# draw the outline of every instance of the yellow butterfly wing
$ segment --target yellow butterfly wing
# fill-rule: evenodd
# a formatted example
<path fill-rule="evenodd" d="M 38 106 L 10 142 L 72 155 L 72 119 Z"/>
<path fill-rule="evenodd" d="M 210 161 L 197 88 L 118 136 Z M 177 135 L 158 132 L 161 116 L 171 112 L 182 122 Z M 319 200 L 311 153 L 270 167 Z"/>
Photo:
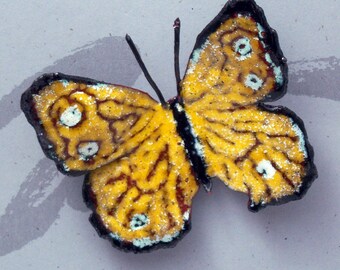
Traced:
<path fill-rule="evenodd" d="M 94 169 L 110 162 L 134 150 L 144 138 L 152 132 L 148 129 L 148 125 L 155 116 L 158 103 L 145 93 L 134 89 L 117 85 L 106 84 L 91 80 L 57 73 L 58 74 L 47 74 L 36 80 L 30 88 L 23 94 L 21 105 L 29 121 L 35 128 L 40 142 L 47 156 L 55 160 L 61 172 L 68 174 L 78 174 Z"/>
<path fill-rule="evenodd" d="M 221 109 L 226 109 L 253 104 L 259 101 L 277 99 L 285 93 L 287 67 L 277 41 L 277 35 L 268 25 L 260 8 L 252 1 L 230 1 L 221 12 L 202 32 L 198 37 L 195 47 L 191 55 L 182 85 L 181 95 L 187 108 L 196 109 L 208 109 L 216 105 Z"/>
<path fill-rule="evenodd" d="M 315 175 L 315 168 L 311 161 L 313 154 L 312 150 L 308 143 L 306 134 L 302 123 L 294 113 L 282 107 L 256 106 L 248 106 L 225 113 L 221 113 L 217 109 L 191 115 L 191 120 L 202 145 L 206 164 L 206 173 L 211 177 L 217 177 L 234 190 L 246 193 L 250 196 L 249 206 L 250 210 L 256 210 L 268 204 L 282 202 L 301 197 L 307 189 Z"/>
<path fill-rule="evenodd" d="M 189 219 L 192 199 L 198 189 L 197 184 L 180 137 L 178 136 L 171 111 L 165 110 L 158 105 L 157 118 L 148 126 L 152 133 L 144 139 L 134 151 L 125 157 L 111 163 L 90 173 L 85 184 L 84 195 L 90 206 L 95 211 L 90 220 L 98 229 L 99 234 L 103 237 L 107 238 L 120 247 L 136 252 L 162 246 L 180 238 L 190 227 Z"/>
<path fill-rule="evenodd" d="M 181 84 L 181 94 L 188 117 L 201 145 L 201 151 L 206 164 L 206 174 L 210 177 L 217 177 L 232 189 L 250 194 L 249 209 L 255 211 L 268 204 L 277 203 L 299 198 L 303 195 L 317 174 L 313 161 L 313 152 L 308 140 L 302 121 L 292 112 L 282 107 L 270 107 L 259 102 L 277 99 L 285 93 L 287 81 L 287 67 L 278 43 L 275 31 L 270 28 L 261 9 L 252 1 L 230 1 L 219 14 L 198 37 L 196 45 L 190 58 L 185 76 Z"/>
<path fill-rule="evenodd" d="M 154 100 L 147 94 L 131 88 L 103 83 L 89 79 L 59 74 L 45 74 L 36 80 L 30 88 L 23 94 L 21 105 L 29 121 L 36 130 L 40 143 L 47 156 L 55 161 L 61 172 L 68 174 L 77 174 L 93 171 L 87 175 L 84 187 L 84 199 L 94 212 L 90 219 L 102 237 L 109 238 L 118 247 L 137 252 L 174 243 L 190 228 L 191 201 L 198 189 L 181 137 L 177 134 L 176 125 L 172 111 Z"/>

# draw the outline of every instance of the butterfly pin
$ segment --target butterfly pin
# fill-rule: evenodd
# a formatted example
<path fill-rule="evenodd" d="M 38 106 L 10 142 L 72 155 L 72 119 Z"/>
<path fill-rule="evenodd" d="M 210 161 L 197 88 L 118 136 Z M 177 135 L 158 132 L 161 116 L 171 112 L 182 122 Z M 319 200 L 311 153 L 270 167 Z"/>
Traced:
<path fill-rule="evenodd" d="M 283 107 L 270 106 L 263 102 L 279 99 L 286 91 L 288 73 L 286 61 L 279 46 L 277 34 L 268 24 L 261 8 L 252 0 L 230 0 L 199 35 L 190 57 L 184 77 L 181 79 L 179 67 L 180 20 L 175 20 L 175 71 L 178 95 L 167 103 L 148 72 L 131 38 L 125 37 L 147 79 L 158 95 L 160 102 L 153 99 L 147 93 L 127 87 L 58 73 L 42 75 L 22 96 L 21 106 L 28 120 L 35 129 L 40 143 L 46 155 L 54 161 L 61 172 L 68 175 L 86 174 L 83 191 L 85 202 L 93 211 L 90 220 L 100 235 L 112 241 L 113 245 L 128 251 L 139 252 L 165 246 L 171 246 L 189 230 L 192 200 L 201 185 L 210 192 L 212 179 L 219 179 L 232 189 L 249 195 L 248 208 L 254 212 L 268 205 L 281 203 L 301 198 L 318 175 L 313 160 L 313 150 L 308 141 L 303 122 L 295 113 Z"/>

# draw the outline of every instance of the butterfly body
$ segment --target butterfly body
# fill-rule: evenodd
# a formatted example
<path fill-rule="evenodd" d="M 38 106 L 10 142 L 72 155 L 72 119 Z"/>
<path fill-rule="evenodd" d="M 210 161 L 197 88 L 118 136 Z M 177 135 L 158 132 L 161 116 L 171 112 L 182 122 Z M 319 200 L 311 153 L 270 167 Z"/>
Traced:
<path fill-rule="evenodd" d="M 170 105 L 176 122 L 178 135 L 180 135 L 184 143 L 188 158 L 190 161 L 195 174 L 196 179 L 204 186 L 207 191 L 211 191 L 211 185 L 212 185 L 210 177 L 206 173 L 206 164 L 204 160 L 204 154 L 202 150 L 202 146 L 195 132 L 185 111 L 184 106 L 181 101 L 180 98 L 176 98 Z"/>
<path fill-rule="evenodd" d="M 138 252 L 175 244 L 190 228 L 191 203 L 200 185 L 210 191 L 213 179 L 219 179 L 232 189 L 249 195 L 248 208 L 254 212 L 268 205 L 281 203 L 301 198 L 317 175 L 313 159 L 313 150 L 308 141 L 303 122 L 288 108 L 269 106 L 263 102 L 279 99 L 286 91 L 288 67 L 278 43 L 276 32 L 269 27 L 262 10 L 251 0 L 231 0 L 198 37 L 184 77 L 179 83 L 179 95 L 168 102 L 158 102 L 142 91 L 127 87 L 59 73 L 42 75 L 23 95 L 21 105 L 29 122 L 33 125 L 45 154 L 56 162 L 58 168 L 62 173 L 75 175 L 87 173 L 83 191 L 85 201 L 92 210 L 91 222 L 102 237 L 110 239 L 114 245 L 128 251 Z"/>

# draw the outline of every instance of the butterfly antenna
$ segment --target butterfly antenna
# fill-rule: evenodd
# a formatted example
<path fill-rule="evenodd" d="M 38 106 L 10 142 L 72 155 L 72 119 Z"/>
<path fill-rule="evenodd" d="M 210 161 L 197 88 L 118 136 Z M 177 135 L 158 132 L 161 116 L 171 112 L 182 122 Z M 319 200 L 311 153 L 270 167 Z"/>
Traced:
<path fill-rule="evenodd" d="M 129 35 L 127 33 L 126 35 L 126 40 L 130 47 L 133 53 L 147 80 L 156 93 L 163 107 L 167 106 L 167 103 L 164 98 L 160 90 L 150 75 L 139 53 L 133 41 Z"/>
<path fill-rule="evenodd" d="M 178 17 L 174 22 L 174 26 L 173 24 L 174 30 L 174 63 L 176 82 L 177 86 L 177 90 L 178 96 L 180 93 L 180 83 L 181 79 L 180 74 L 179 57 L 180 43 L 180 29 L 181 25 L 180 20 Z"/>

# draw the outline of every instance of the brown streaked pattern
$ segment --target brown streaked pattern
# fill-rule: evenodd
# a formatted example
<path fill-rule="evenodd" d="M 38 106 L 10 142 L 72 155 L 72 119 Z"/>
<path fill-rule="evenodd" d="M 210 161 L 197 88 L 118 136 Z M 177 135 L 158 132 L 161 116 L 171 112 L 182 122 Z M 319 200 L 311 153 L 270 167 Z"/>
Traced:
<path fill-rule="evenodd" d="M 207 167 L 207 174 L 212 177 L 219 177 L 229 188 L 249 194 L 251 202 L 257 205 L 265 205 L 298 192 L 306 173 L 304 163 L 307 158 L 305 146 L 297 125 L 289 116 L 278 114 L 261 109 L 255 106 L 249 106 L 240 110 L 231 110 L 227 112 L 222 112 L 217 108 L 198 112 L 190 108 L 188 112 L 196 132 L 203 146 L 204 154 Z"/>
<path fill-rule="evenodd" d="M 240 106 L 245 106 L 259 101 L 275 90 L 277 84 L 282 84 L 280 77 L 282 72 L 281 67 L 276 67 L 274 63 L 275 56 L 272 52 L 270 47 L 264 44 L 264 35 L 262 29 L 252 17 L 240 14 L 236 14 L 224 22 L 223 22 L 219 28 L 207 38 L 206 42 L 199 48 L 194 51 L 188 64 L 187 71 L 182 83 L 182 89 L 181 94 L 186 105 L 196 110 L 204 110 L 214 106 L 224 109 L 231 109 Z M 247 84 L 247 75 L 254 75 L 261 80 L 260 87 L 253 88 Z M 249 41 L 249 48 L 247 48 L 247 42 L 239 43 L 241 39 Z M 243 55 L 239 52 L 248 52 Z"/>
<path fill-rule="evenodd" d="M 157 113 L 160 121 L 158 127 L 144 140 L 139 144 L 135 151 L 121 158 L 90 173 L 87 183 L 90 187 L 94 209 L 107 231 L 112 232 L 109 237 L 126 245 L 133 245 L 136 250 L 152 247 L 157 244 L 170 242 L 178 236 L 185 229 L 185 225 L 189 220 L 192 199 L 199 188 L 193 174 L 180 137 L 178 136 L 171 110 L 163 110 Z M 145 220 L 139 228 L 133 226 L 137 216 Z"/>
<path fill-rule="evenodd" d="M 202 145 L 202 151 L 206 164 L 207 176 L 220 178 L 226 185 L 235 190 L 247 193 L 250 198 L 251 205 L 262 206 L 275 202 L 294 194 L 298 194 L 300 189 L 304 184 L 304 177 L 308 175 L 308 157 L 303 133 L 297 123 L 291 118 L 285 114 L 266 110 L 256 105 L 264 100 L 276 98 L 285 93 L 286 77 L 286 68 L 282 54 L 278 46 L 276 35 L 263 19 L 261 24 L 248 14 L 235 12 L 223 20 L 221 16 L 211 32 L 203 31 L 195 48 L 188 63 L 187 72 L 182 82 L 182 95 L 185 108 L 194 130 Z"/>
<path fill-rule="evenodd" d="M 104 84 L 88 84 L 62 80 L 57 80 L 44 87 L 33 97 L 34 107 L 47 138 L 50 142 L 49 148 L 53 148 L 58 159 L 63 161 L 65 171 L 81 171 L 92 170 L 128 153 L 130 153 L 158 127 L 155 120 L 156 112 L 163 109 L 150 96 L 142 92 L 127 87 Z M 79 152 L 79 146 L 84 142 L 95 142 L 100 148 L 95 155 L 85 158 Z"/>

